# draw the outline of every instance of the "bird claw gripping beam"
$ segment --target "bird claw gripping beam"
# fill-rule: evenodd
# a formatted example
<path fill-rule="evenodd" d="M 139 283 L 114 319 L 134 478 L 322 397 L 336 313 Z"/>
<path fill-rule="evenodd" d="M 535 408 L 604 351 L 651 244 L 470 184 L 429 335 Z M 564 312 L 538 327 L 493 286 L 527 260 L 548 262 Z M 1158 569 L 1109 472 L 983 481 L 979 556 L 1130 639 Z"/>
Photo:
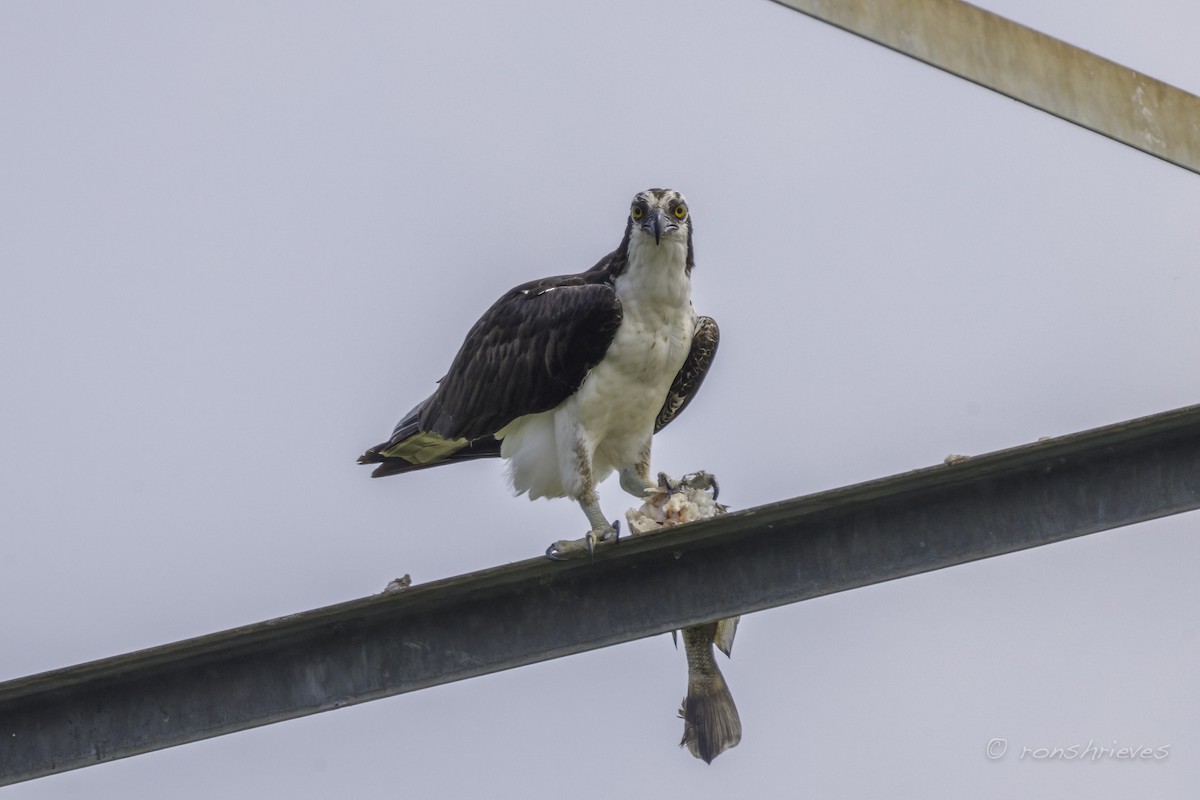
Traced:
<path fill-rule="evenodd" d="M 586 557 L 590 559 L 594 556 L 595 548 L 599 545 L 614 543 L 619 540 L 620 528 L 620 519 L 613 521 L 609 529 L 600 531 L 589 531 L 583 538 L 572 540 L 560 540 L 551 544 L 545 552 L 546 557 L 555 561 L 562 561 Z"/>

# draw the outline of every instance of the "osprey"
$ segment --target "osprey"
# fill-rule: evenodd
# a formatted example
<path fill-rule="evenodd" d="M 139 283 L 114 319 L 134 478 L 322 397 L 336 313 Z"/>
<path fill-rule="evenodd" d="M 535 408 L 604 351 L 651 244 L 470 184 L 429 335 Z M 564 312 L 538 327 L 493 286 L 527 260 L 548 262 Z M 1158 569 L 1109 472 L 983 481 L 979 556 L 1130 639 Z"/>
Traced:
<path fill-rule="evenodd" d="M 618 534 L 599 508 L 596 486 L 616 470 L 623 489 L 641 500 L 658 488 L 650 476 L 651 438 L 687 406 L 705 377 L 718 345 L 719 333 L 714 319 L 696 316 L 691 303 L 691 275 L 694 264 L 691 213 L 683 195 L 674 190 L 650 189 L 632 199 L 621 244 L 589 270 L 527 282 L 508 291 L 474 324 L 437 389 L 401 419 L 389 440 L 371 448 L 358 459 L 359 464 L 377 464 L 373 478 L 483 457 L 506 458 L 513 490 L 531 498 L 567 496 L 579 502 L 591 527 L 584 538 L 587 551 Z M 556 544 L 546 554 L 556 556 Z"/>

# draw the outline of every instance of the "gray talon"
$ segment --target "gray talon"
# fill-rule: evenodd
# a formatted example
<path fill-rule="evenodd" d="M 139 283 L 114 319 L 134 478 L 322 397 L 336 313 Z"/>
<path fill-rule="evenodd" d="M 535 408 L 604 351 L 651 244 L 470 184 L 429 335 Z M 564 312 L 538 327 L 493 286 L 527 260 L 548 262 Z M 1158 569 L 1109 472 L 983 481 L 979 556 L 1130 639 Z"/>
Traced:
<path fill-rule="evenodd" d="M 671 493 L 672 490 L 669 479 L 665 472 L 659 472 L 658 477 L 658 485 L 660 490 L 664 493 Z"/>
<path fill-rule="evenodd" d="M 546 548 L 545 555 L 548 559 L 556 561 L 565 561 L 583 557 L 584 553 L 591 560 L 594 556 L 595 551 L 599 543 L 614 542 L 619 534 L 619 524 L 603 522 L 602 526 L 588 532 L 579 539 L 555 541 Z"/>

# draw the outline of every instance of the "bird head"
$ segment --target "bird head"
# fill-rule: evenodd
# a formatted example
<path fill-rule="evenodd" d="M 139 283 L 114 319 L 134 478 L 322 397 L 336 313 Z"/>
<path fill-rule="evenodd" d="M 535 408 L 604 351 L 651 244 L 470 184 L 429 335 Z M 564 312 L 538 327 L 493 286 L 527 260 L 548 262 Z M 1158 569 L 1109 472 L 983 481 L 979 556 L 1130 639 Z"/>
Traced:
<path fill-rule="evenodd" d="M 652 237 L 656 246 L 664 239 L 690 242 L 690 230 L 691 222 L 689 209 L 685 198 L 680 192 L 669 189 L 659 189 L 655 188 L 641 192 L 635 196 L 630 207 L 629 230 L 631 234 Z"/>

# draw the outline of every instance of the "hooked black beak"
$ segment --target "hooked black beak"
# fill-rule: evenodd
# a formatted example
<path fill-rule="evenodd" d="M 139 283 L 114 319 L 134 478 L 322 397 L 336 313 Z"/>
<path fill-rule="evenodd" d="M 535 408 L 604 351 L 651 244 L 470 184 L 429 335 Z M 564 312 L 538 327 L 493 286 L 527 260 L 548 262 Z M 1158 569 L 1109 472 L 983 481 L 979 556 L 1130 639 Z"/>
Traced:
<path fill-rule="evenodd" d="M 669 220 L 664 212 L 660 209 L 656 209 L 651 212 L 646 220 L 642 224 L 642 229 L 654 234 L 656 245 L 660 243 L 662 233 L 679 227 L 673 221 Z"/>

